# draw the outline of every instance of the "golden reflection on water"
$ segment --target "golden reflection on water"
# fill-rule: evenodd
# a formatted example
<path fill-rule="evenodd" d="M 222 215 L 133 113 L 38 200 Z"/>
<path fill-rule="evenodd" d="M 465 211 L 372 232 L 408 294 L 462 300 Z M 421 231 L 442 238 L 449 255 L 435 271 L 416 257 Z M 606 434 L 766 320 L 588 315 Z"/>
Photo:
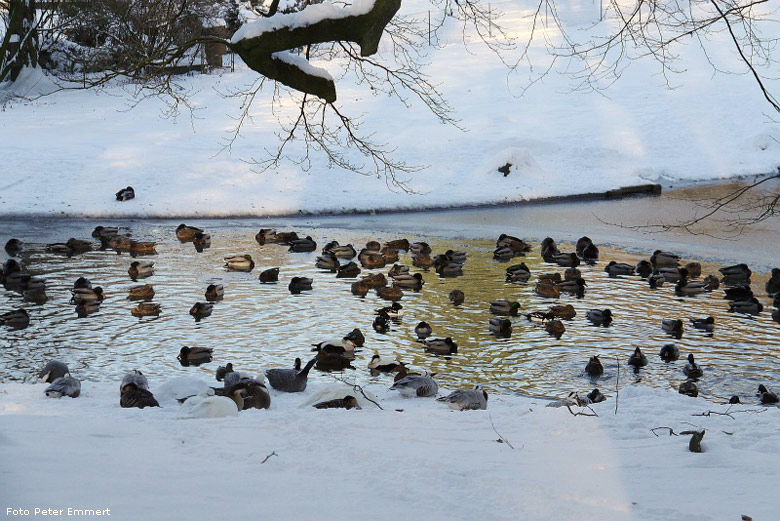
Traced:
<path fill-rule="evenodd" d="M 523 260 L 534 274 L 564 270 L 541 261 L 538 242 L 527 257 L 499 263 L 491 258 L 496 239 L 446 241 L 407 236 L 411 240 L 427 240 L 437 254 L 449 249 L 468 251 L 463 277 L 440 279 L 433 271 L 423 272 L 425 284 L 421 292 L 407 292 L 402 301 L 405 315 L 387 334 L 376 333 L 371 327 L 375 309 L 389 304 L 371 293 L 364 299 L 350 295 L 351 279 L 340 279 L 313 266 L 320 249 L 332 238 L 343 244 L 352 242 L 358 250 L 368 239 L 389 240 L 400 236 L 373 236 L 329 229 L 298 229 L 299 234 L 313 236 L 318 242 L 318 253 L 289 253 L 283 245 L 258 245 L 247 227 L 210 228 L 213 247 L 198 255 L 191 244 L 176 242 L 173 227 L 141 223 L 134 225 L 134 237 L 159 241 L 158 255 L 144 258 L 155 262 L 155 275 L 136 283 L 126 274 L 132 258 L 109 251 L 95 251 L 71 258 L 44 253 L 42 245 L 23 253 L 20 259 L 26 271 L 46 278 L 49 301 L 41 306 L 25 304 L 17 293 L 0 292 L 0 312 L 24 305 L 32 315 L 31 327 L 18 332 L 3 328 L 0 340 L 0 381 L 25 380 L 48 359 L 61 359 L 81 379 L 119 381 L 126 370 L 137 368 L 154 378 L 197 374 L 211 380 L 216 367 L 227 362 L 244 371 L 291 366 L 294 357 L 311 357 L 311 343 L 341 336 L 358 326 L 368 338 L 347 376 L 392 383 L 388 375 L 370 376 L 365 366 L 374 352 L 397 357 L 408 364 L 434 372 L 443 387 L 463 387 L 480 383 L 493 392 L 557 396 L 598 387 L 610 397 L 614 392 L 619 360 L 621 386 L 637 382 L 656 387 L 675 388 L 685 379 L 682 373 L 686 354 L 693 352 L 706 374 L 699 382 L 701 395 L 721 399 L 737 393 L 750 402 L 759 382 L 777 383 L 779 377 L 774 359 L 779 325 L 771 320 L 770 301 L 762 289 L 767 276 L 753 275 L 753 290 L 767 309 L 757 317 L 728 313 L 722 290 L 696 297 L 676 298 L 673 283 L 654 291 L 639 277 L 609 278 L 603 270 L 608 260 L 636 263 L 642 256 L 604 248 L 596 266 L 579 266 L 589 286 L 583 299 L 563 293 L 558 301 L 534 295 L 535 276 L 526 284 L 505 284 L 505 267 Z M 554 303 L 571 303 L 578 312 L 559 341 L 521 316 L 512 318 L 512 338 L 498 339 L 488 332 L 489 302 L 499 298 L 519 301 L 524 313 L 545 309 Z M 79 319 L 68 301 L 73 280 L 84 275 L 105 290 L 106 298 L 98 313 Z M 161 316 L 139 319 L 129 315 L 134 303 L 125 299 L 129 288 L 140 283 L 153 283 Z M 425 353 L 413 330 L 421 319 L 431 323 L 435 337 L 452 337 L 459 346 L 457 355 L 445 357 Z M 197 323 L 187 312 L 212 282 L 225 285 L 225 299 L 215 304 L 213 314 Z M 181 367 L 175 358 L 183 345 L 214 347 L 215 362 L 199 367 Z M 226 272 L 223 256 L 250 253 L 257 265 L 252 273 Z M 585 318 L 587 309 L 611 308 L 615 318 L 611 327 L 594 327 Z M 676 341 L 661 331 L 661 318 L 681 318 L 687 323 L 682 339 Z M 295 275 L 314 278 L 313 291 L 291 296 L 286 283 Z M 626 360 L 638 345 L 651 362 L 636 375 L 627 370 Z M 594 380 L 582 374 L 589 356 L 599 354 L 605 366 L 605 376 Z M 666 365 L 657 356 L 662 345 L 674 341 L 681 350 L 681 360 Z M 716 332 L 710 334 L 688 327 L 688 318 L 715 316 Z M 257 278 L 262 269 L 281 266 L 279 284 L 261 284 Z M 447 298 L 452 289 L 464 290 L 465 303 L 455 308 Z M 703 274 L 716 273 L 718 266 L 703 263 Z M 410 255 L 402 253 L 400 262 L 411 265 Z M 563 243 L 561 250 L 573 251 L 573 245 Z"/>

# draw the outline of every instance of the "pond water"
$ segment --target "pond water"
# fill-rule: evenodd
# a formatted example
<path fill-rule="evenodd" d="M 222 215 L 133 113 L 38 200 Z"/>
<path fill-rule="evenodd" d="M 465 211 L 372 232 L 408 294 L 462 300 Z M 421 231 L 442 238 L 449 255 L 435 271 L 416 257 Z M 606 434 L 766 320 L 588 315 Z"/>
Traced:
<path fill-rule="evenodd" d="M 241 371 L 290 366 L 294 357 L 312 357 L 311 344 L 360 328 L 368 338 L 347 376 L 364 382 L 373 379 L 392 383 L 388 375 L 371 376 L 365 366 L 375 352 L 436 373 L 442 386 L 462 387 L 480 383 L 492 392 L 561 396 L 573 390 L 587 391 L 596 386 L 613 395 L 620 361 L 620 386 L 640 381 L 647 386 L 675 389 L 684 379 L 685 356 L 692 352 L 706 373 L 698 383 L 702 395 L 721 401 L 736 393 L 750 400 L 759 382 L 780 384 L 780 373 L 774 357 L 780 325 L 772 321 L 770 302 L 763 289 L 767 274 L 753 276 L 753 290 L 767 309 L 757 316 L 729 313 L 722 289 L 695 297 L 676 298 L 673 283 L 653 291 L 640 277 L 609 278 L 603 269 L 609 259 L 635 263 L 644 256 L 604 247 L 596 266 L 579 266 L 588 285 L 583 299 L 562 293 L 560 299 L 545 299 L 533 293 L 537 274 L 564 270 L 541 260 L 538 241 L 528 256 L 501 263 L 492 259 L 496 238 L 439 240 L 421 236 L 296 226 L 299 236 L 311 235 L 319 244 L 316 253 L 290 253 L 280 244 L 257 245 L 253 235 L 264 225 L 259 219 L 189 222 L 206 228 L 212 237 L 212 247 L 198 254 L 191 243 L 180 243 L 175 237 L 176 221 L 136 221 L 127 226 L 134 239 L 158 241 L 157 255 L 139 258 L 155 262 L 155 275 L 134 283 L 126 273 L 133 257 L 111 251 L 94 251 L 71 257 L 44 252 L 44 244 L 33 244 L 36 233 L 48 242 L 87 237 L 98 222 L 72 221 L 46 229 L 18 223 L 4 228 L 31 245 L 17 257 L 27 272 L 47 279 L 48 301 L 42 305 L 26 304 L 16 292 L 0 291 L 0 312 L 23 306 L 31 313 L 31 326 L 19 331 L 0 327 L 0 381 L 24 381 L 49 358 L 63 360 L 80 379 L 118 382 L 127 370 L 138 368 L 150 376 L 162 378 L 196 374 L 211 380 L 217 367 L 231 361 Z M 322 247 L 330 240 L 354 244 L 358 251 L 367 241 L 403 238 L 428 241 L 436 254 L 451 249 L 468 251 L 463 277 L 441 278 L 433 271 L 422 271 L 425 284 L 420 292 L 407 291 L 401 301 L 405 314 L 385 335 L 372 330 L 374 310 L 390 303 L 370 292 L 364 299 L 351 295 L 350 284 L 356 279 L 337 279 L 333 273 L 316 269 L 314 262 Z M 544 311 L 553 303 L 572 303 L 578 315 L 565 323 L 566 332 L 557 340 L 521 316 L 512 318 L 513 336 L 499 340 L 488 331 L 489 301 L 501 298 L 519 301 L 523 312 Z M 69 302 L 70 288 L 80 275 L 104 289 L 106 297 L 98 312 L 80 319 Z M 451 337 L 459 346 L 458 353 L 447 357 L 428 354 L 416 340 L 414 328 L 421 319 L 431 323 L 434 337 Z M 130 286 L 153 283 L 161 316 L 137 319 L 129 312 L 136 304 L 126 299 Z M 225 285 L 225 299 L 215 304 L 213 314 L 197 323 L 187 312 L 212 282 Z M 175 358 L 183 345 L 214 347 L 214 362 L 198 367 L 182 367 Z M 225 271 L 223 257 L 244 253 L 252 255 L 257 267 L 250 273 Z M 528 284 L 506 284 L 505 267 L 523 260 L 534 274 Z M 595 327 L 584 316 L 592 308 L 611 308 L 615 319 L 610 327 Z M 687 322 L 682 339 L 674 340 L 661 329 L 662 318 L 678 318 Z M 314 278 L 313 291 L 291 296 L 286 285 L 294 275 Z M 625 364 L 634 347 L 641 347 L 651 362 L 635 375 Z M 590 356 L 600 354 L 606 373 L 596 380 L 582 373 Z M 666 364 L 657 356 L 661 346 L 672 341 L 681 349 L 681 360 Z M 687 319 L 714 316 L 714 334 L 692 329 Z M 281 266 L 279 284 L 261 284 L 257 278 L 262 269 Z M 451 289 L 462 289 L 467 299 L 457 308 L 447 300 Z M 716 273 L 718 265 L 703 263 L 703 274 Z M 402 252 L 400 262 L 411 266 L 410 254 Z M 573 245 L 563 243 L 562 251 L 573 251 Z M 328 376 L 313 373 L 313 378 L 327 380 Z"/>

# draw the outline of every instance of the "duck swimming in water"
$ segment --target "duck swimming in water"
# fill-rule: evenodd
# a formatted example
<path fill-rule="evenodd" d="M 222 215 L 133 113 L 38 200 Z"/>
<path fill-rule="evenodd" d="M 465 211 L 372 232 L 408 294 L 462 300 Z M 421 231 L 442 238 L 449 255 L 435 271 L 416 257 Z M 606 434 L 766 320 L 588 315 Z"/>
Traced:
<path fill-rule="evenodd" d="M 598 354 L 590 358 L 588 363 L 586 364 L 585 371 L 589 376 L 594 377 L 598 377 L 602 375 L 604 371 L 603 366 L 599 359 Z"/>
<path fill-rule="evenodd" d="M 665 344 L 661 349 L 659 353 L 660 358 L 665 362 L 669 362 L 673 361 L 678 360 L 680 355 L 679 348 L 674 344 Z"/>
<path fill-rule="evenodd" d="M 206 300 L 210 302 L 218 301 L 224 299 L 224 289 L 223 285 L 219 284 L 210 284 L 207 288 L 204 295 Z"/>
<path fill-rule="evenodd" d="M 488 319 L 488 326 L 491 333 L 498 337 L 503 338 L 507 338 L 511 337 L 512 331 L 511 320 L 495 317 Z"/>
<path fill-rule="evenodd" d="M 133 261 L 128 269 L 128 273 L 131 279 L 134 280 L 141 278 L 145 278 L 154 275 L 154 262 L 148 261 Z"/>
<path fill-rule="evenodd" d="M 752 315 L 760 314 L 763 310 L 763 306 L 756 298 L 752 298 L 749 300 L 744 301 L 740 300 L 734 301 L 729 303 L 729 312 L 732 312 L 748 314 L 754 314 Z"/>
<path fill-rule="evenodd" d="M 432 327 L 426 321 L 421 321 L 415 328 L 415 333 L 418 339 L 424 339 L 429 337 L 432 333 Z"/>
<path fill-rule="evenodd" d="M 448 296 L 451 303 L 456 306 L 461 305 L 465 299 L 465 295 L 463 291 L 455 289 L 451 291 Z"/>
<path fill-rule="evenodd" d="M 247 254 L 243 255 L 236 255 L 224 258 L 225 262 L 225 266 L 229 271 L 250 272 L 254 269 L 255 264 L 250 255 Z"/>
<path fill-rule="evenodd" d="M 213 310 L 213 304 L 210 303 L 196 302 L 192 307 L 189 312 L 190 315 L 194 317 L 196 321 L 198 321 L 211 315 Z"/>
<path fill-rule="evenodd" d="M 135 286 L 129 289 L 127 300 L 152 300 L 155 294 L 152 284 L 145 284 L 147 285 Z"/>
<path fill-rule="evenodd" d="M 503 299 L 499 299 L 490 302 L 490 312 L 497 315 L 504 316 L 517 316 L 521 307 L 519 303 L 515 301 L 511 302 L 507 300 Z"/>
<path fill-rule="evenodd" d="M 609 326 L 612 321 L 612 314 L 610 309 L 592 309 L 587 312 L 586 316 L 594 325 L 605 326 Z"/>
<path fill-rule="evenodd" d="M 288 289 L 290 293 L 295 295 L 303 292 L 312 290 L 312 284 L 313 282 L 311 278 L 303 277 L 293 277 L 288 285 Z"/>
<path fill-rule="evenodd" d="M 278 282 L 280 268 L 276 267 L 270 268 L 265 270 L 260 273 L 259 278 L 260 282 L 265 284 L 266 283 L 273 283 Z"/>
<path fill-rule="evenodd" d="M 691 319 L 690 320 L 694 328 L 706 331 L 707 332 L 713 332 L 715 327 L 715 322 L 713 316 L 709 316 L 705 318 Z"/>
<path fill-rule="evenodd" d="M 141 301 L 136 307 L 131 310 L 131 314 L 136 317 L 157 316 L 161 313 L 161 308 L 160 304 L 155 303 L 146 301 Z"/>
<path fill-rule="evenodd" d="M 689 378 L 695 379 L 703 376 L 703 372 L 701 368 L 695 363 L 693 354 L 692 353 L 687 356 L 688 363 L 683 369 L 683 373 Z"/>
<path fill-rule="evenodd" d="M 1 314 L 0 315 L 0 324 L 13 329 L 24 329 L 28 327 L 30 322 L 30 317 L 28 312 L 23 307 L 15 310 Z"/>
<path fill-rule="evenodd" d="M 314 252 L 317 248 L 317 243 L 313 240 L 311 236 L 308 236 L 304 239 L 298 239 L 291 241 L 290 245 L 288 249 L 289 252 Z"/>
<path fill-rule="evenodd" d="M 633 366 L 636 369 L 646 366 L 648 362 L 646 355 L 645 355 L 638 346 L 628 360 L 627 365 Z"/>
<path fill-rule="evenodd" d="M 427 339 L 424 341 L 426 353 L 427 352 L 443 355 L 449 355 L 457 353 L 457 344 L 449 337 L 443 339 L 439 338 L 431 339 Z"/>
<path fill-rule="evenodd" d="M 212 361 L 213 348 L 197 347 L 193 347 L 183 346 L 177 358 L 183 367 L 191 366 L 198 366 Z"/>
<path fill-rule="evenodd" d="M 180 224 L 176 229 L 176 236 L 179 241 L 184 242 L 192 242 L 195 238 L 196 234 L 200 233 L 203 234 L 204 230 L 193 226 L 189 226 L 185 224 Z"/>
<path fill-rule="evenodd" d="M 530 279 L 531 275 L 530 269 L 523 263 L 521 263 L 508 267 L 506 270 L 506 282 L 517 283 L 522 283 L 526 282 Z"/>
<path fill-rule="evenodd" d="M 610 277 L 623 276 L 630 276 L 634 275 L 635 271 L 634 267 L 626 263 L 618 263 L 615 261 L 610 261 L 607 265 L 604 270 Z"/>
<path fill-rule="evenodd" d="M 780 402 L 780 399 L 776 393 L 770 391 L 761 383 L 758 388 L 758 392 L 760 400 L 762 404 L 775 404 Z"/>

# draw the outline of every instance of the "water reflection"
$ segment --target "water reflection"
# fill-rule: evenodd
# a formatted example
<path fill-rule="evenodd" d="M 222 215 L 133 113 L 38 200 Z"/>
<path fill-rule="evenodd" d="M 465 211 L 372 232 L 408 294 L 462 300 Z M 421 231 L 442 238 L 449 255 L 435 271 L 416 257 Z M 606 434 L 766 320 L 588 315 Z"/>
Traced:
<path fill-rule="evenodd" d="M 289 254 L 286 247 L 270 244 L 259 246 L 254 239 L 255 231 L 241 221 L 208 228 L 212 246 L 197 254 L 192 244 L 175 240 L 175 223 L 142 221 L 133 226 L 134 239 L 159 241 L 156 256 L 143 258 L 154 262 L 154 274 L 142 282 L 154 285 L 154 302 L 162 306 L 160 315 L 137 318 L 130 314 L 138 302 L 127 299 L 129 289 L 140 285 L 127 275 L 133 257 L 111 251 L 93 251 L 69 257 L 46 253 L 43 244 L 23 251 L 18 258 L 27 272 L 46 279 L 48 300 L 42 306 L 23 302 L 20 294 L 4 291 L 0 296 L 0 312 L 23 306 L 30 310 L 31 324 L 26 330 L 0 330 L 0 381 L 25 380 L 48 359 L 60 359 L 82 379 L 119 381 L 125 371 L 138 367 L 150 376 L 171 377 L 198 373 L 210 380 L 217 366 L 231 361 L 239 370 L 254 371 L 271 367 L 290 367 L 295 357 L 311 358 L 311 344 L 361 328 L 367 339 L 354 364 L 361 378 L 391 382 L 386 375 L 371 376 L 366 367 L 375 351 L 436 373 L 441 384 L 452 388 L 481 382 L 491 391 L 559 396 L 571 390 L 590 390 L 596 385 L 609 396 L 614 389 L 619 359 L 621 384 L 638 381 L 651 386 L 675 389 L 685 378 L 682 371 L 687 353 L 693 352 L 706 373 L 699 383 L 701 395 L 723 400 L 734 394 L 752 397 L 759 382 L 779 380 L 773 353 L 779 324 L 772 322 L 763 284 L 767 277 L 753 277 L 753 289 L 768 309 L 758 316 L 729 313 L 723 290 L 692 297 L 675 297 L 673 284 L 654 290 L 638 277 L 609 278 L 603 270 L 607 260 L 636 264 L 640 256 L 602 248 L 601 263 L 579 266 L 587 285 L 584 296 L 562 293 L 559 298 L 543 298 L 533 292 L 537 274 L 564 270 L 541 260 L 537 246 L 523 260 L 533 274 L 528 283 L 505 283 L 505 270 L 511 263 L 493 261 L 494 240 L 439 240 L 409 236 L 409 240 L 426 240 L 437 254 L 449 249 L 469 252 L 461 277 L 439 278 L 435 272 L 412 268 L 412 273 L 422 272 L 425 284 L 420 291 L 405 291 L 402 319 L 391 320 L 388 332 L 380 333 L 373 330 L 374 311 L 389 304 L 371 291 L 363 298 L 353 296 L 349 287 L 354 281 L 314 267 L 318 252 Z M 577 314 L 573 320 L 564 320 L 565 331 L 559 339 L 522 316 L 501 318 L 511 321 L 511 336 L 489 329 L 490 302 L 500 299 L 519 302 L 523 312 L 546 311 L 551 304 L 572 304 Z M 82 275 L 104 289 L 105 297 L 98 311 L 80 319 L 70 301 L 73 282 Z M 311 235 L 321 247 L 331 240 L 359 245 L 371 239 L 390 240 L 398 236 L 372 236 L 352 231 L 298 228 L 299 236 Z M 451 337 L 458 345 L 457 353 L 445 356 L 428 353 L 413 330 L 421 320 L 430 323 L 434 337 Z M 184 345 L 214 348 L 214 362 L 198 367 L 182 367 L 176 358 Z M 213 314 L 196 321 L 189 312 L 196 302 L 205 302 L 204 292 L 210 284 L 224 285 L 224 299 L 213 302 Z M 225 270 L 225 257 L 250 253 L 257 267 L 250 273 Z M 614 320 L 607 326 L 594 324 L 585 317 L 588 310 L 611 308 Z M 649 357 L 649 364 L 634 374 L 625 363 L 637 346 Z M 313 278 L 313 289 L 292 296 L 287 284 L 294 276 Z M 658 356 L 660 348 L 671 341 L 680 348 L 681 360 L 664 364 Z M 605 368 L 603 376 L 593 379 L 583 372 L 588 359 L 598 353 Z M 662 319 L 681 319 L 685 323 L 681 339 L 672 338 L 662 327 Z M 715 316 L 715 332 L 694 329 L 688 319 Z M 260 271 L 280 266 L 279 283 L 262 284 L 258 279 Z M 448 296 L 455 290 L 464 291 L 464 303 L 454 307 Z M 717 266 L 703 264 L 703 274 L 715 273 Z M 410 254 L 401 254 L 400 262 L 412 266 Z M 388 271 L 364 269 L 362 275 Z"/>

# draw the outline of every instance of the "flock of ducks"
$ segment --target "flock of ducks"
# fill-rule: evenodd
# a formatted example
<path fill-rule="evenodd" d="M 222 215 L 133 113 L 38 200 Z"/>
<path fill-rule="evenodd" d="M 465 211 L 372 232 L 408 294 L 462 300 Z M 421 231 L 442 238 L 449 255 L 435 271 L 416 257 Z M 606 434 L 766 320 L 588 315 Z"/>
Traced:
<path fill-rule="evenodd" d="M 315 266 L 340 278 L 357 278 L 350 286 L 352 294 L 363 297 L 371 290 L 391 304 L 376 310 L 372 325 L 375 331 L 386 334 L 392 321 L 404 316 L 401 301 L 405 291 L 420 291 L 425 283 L 423 275 L 398 262 L 400 252 L 410 252 L 412 266 L 427 271 L 432 269 L 439 277 L 460 277 L 467 259 L 467 252 L 450 250 L 435 256 L 429 244 L 402 239 L 384 243 L 370 241 L 359 251 L 351 244 L 327 243 L 315 260 Z M 235 371 L 231 363 L 218 368 L 216 376 L 222 387 L 211 387 L 181 400 L 183 415 L 224 415 L 251 408 L 266 409 L 272 404 L 268 386 L 279 392 L 304 392 L 312 368 L 324 371 L 348 370 L 366 339 L 358 327 L 342 337 L 313 344 L 315 355 L 304 364 L 298 357 L 291 368 L 274 368 L 257 375 Z M 678 255 L 657 249 L 650 258 L 633 265 L 611 261 L 603 268 L 609 277 L 641 277 L 654 289 L 673 283 L 677 296 L 693 296 L 726 286 L 725 295 L 731 312 L 753 314 L 763 313 L 763 307 L 750 288 L 751 271 L 744 263 L 719 269 L 721 276 L 709 275 L 701 279 L 701 264 L 692 261 L 681 267 Z M 543 298 L 559 298 L 562 292 L 582 299 L 589 288 L 578 266 L 599 262 L 599 248 L 587 237 L 579 238 L 573 252 L 562 252 L 550 237 L 541 242 L 541 258 L 547 263 L 565 268 L 564 272 L 533 273 L 523 262 L 506 267 L 506 283 L 525 284 L 535 277 L 534 293 Z M 524 313 L 519 302 L 499 299 L 489 302 L 488 330 L 497 337 L 512 336 L 512 317 L 523 316 L 558 339 L 567 331 L 564 323 L 577 316 L 572 304 L 551 305 L 547 310 Z M 406 397 L 436 397 L 440 389 L 431 372 L 411 372 L 405 363 L 376 354 L 370 359 L 368 370 L 393 374 L 394 382 L 390 388 Z M 20 240 L 10 239 L 4 247 L 11 257 L 0 269 L 0 281 L 6 289 L 20 293 L 25 301 L 41 304 L 47 302 L 45 280 L 26 273 L 14 258 L 26 247 Z M 81 384 L 61 361 L 49 361 L 39 373 L 39 379 L 50 384 L 44 392 L 48 397 L 80 396 Z M 104 248 L 129 253 L 134 257 L 156 253 L 156 243 L 132 240 L 117 228 L 97 226 L 92 234 Z M 141 408 L 159 406 L 142 373 L 136 369 L 125 376 L 120 385 L 120 406 Z M 81 276 L 73 284 L 71 301 L 80 317 L 96 312 L 104 299 L 103 289 Z M 317 251 L 317 242 L 309 236 L 301 238 L 295 233 L 262 228 L 255 237 L 259 245 L 273 244 L 286 246 L 291 253 Z M 457 410 L 487 409 L 488 394 L 480 385 L 437 398 Z M 451 337 L 433 338 L 431 325 L 422 320 L 413 331 L 426 352 L 447 356 L 457 353 L 458 345 Z M 138 302 L 130 313 L 137 318 L 161 314 L 161 305 L 152 302 L 155 292 L 151 283 L 131 287 L 127 299 Z M 510 261 L 533 250 L 531 244 L 503 233 L 498 237 L 493 255 L 496 261 Z M 205 302 L 196 302 L 189 311 L 196 321 L 208 317 L 226 294 L 223 285 L 210 284 L 204 294 Z M 179 242 L 192 243 L 199 253 L 211 246 L 211 236 L 202 229 L 182 224 L 174 231 Z M 705 374 L 689 352 L 679 393 L 698 396 L 697 380 Z M 182 366 L 199 366 L 213 361 L 212 348 L 184 346 L 177 357 Z M 47 252 L 72 256 L 94 249 L 93 242 L 74 239 L 45 246 Z M 773 299 L 773 319 L 780 322 L 780 269 L 774 268 L 764 290 Z M 0 314 L 0 325 L 18 329 L 26 328 L 30 322 L 29 312 L 22 308 Z M 227 271 L 252 272 L 256 266 L 250 254 L 240 254 L 224 258 Z M 154 261 L 133 260 L 127 271 L 133 281 L 154 276 Z M 357 396 L 345 395 L 313 404 L 317 408 L 360 408 Z M 608 327 L 614 318 L 611 309 L 590 309 L 585 316 L 592 324 Z M 312 278 L 296 276 L 290 279 L 287 288 L 292 295 L 313 290 Z M 685 326 L 681 319 L 668 318 L 661 321 L 662 330 L 679 339 Z M 625 362 L 636 371 L 648 365 L 649 359 L 637 346 Z M 590 358 L 583 371 L 594 380 L 604 375 L 603 366 L 597 355 Z M 260 271 L 259 279 L 262 284 L 279 283 L 279 266 Z M 658 355 L 666 363 L 681 357 L 675 344 L 665 344 Z M 712 333 L 715 326 L 713 317 L 691 319 L 692 327 Z M 762 404 L 777 403 L 779 398 L 762 384 L 757 395 Z M 596 387 L 578 403 L 594 403 L 607 399 Z M 461 305 L 467 296 L 457 288 L 447 295 L 453 307 Z M 390 270 L 359 275 L 365 270 L 381 270 L 391 264 Z M 730 402 L 739 403 L 736 395 Z"/>

